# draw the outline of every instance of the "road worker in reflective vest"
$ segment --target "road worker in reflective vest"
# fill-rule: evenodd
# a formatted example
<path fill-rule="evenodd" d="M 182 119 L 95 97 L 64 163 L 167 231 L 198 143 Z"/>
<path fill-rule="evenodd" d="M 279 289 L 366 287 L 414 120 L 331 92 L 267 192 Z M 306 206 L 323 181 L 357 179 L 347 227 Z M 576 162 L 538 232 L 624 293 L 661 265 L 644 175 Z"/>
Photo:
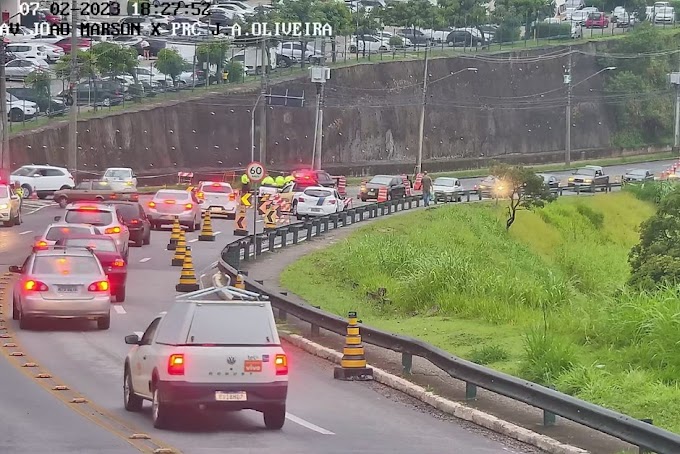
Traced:
<path fill-rule="evenodd" d="M 268 176 L 263 179 L 261 184 L 264 186 L 275 187 L 275 179 L 270 176 Z"/>
<path fill-rule="evenodd" d="M 295 181 L 295 177 L 293 175 L 289 175 L 284 178 L 285 185 L 286 184 L 287 184 Z"/>
<path fill-rule="evenodd" d="M 241 177 L 241 193 L 244 194 L 250 192 L 250 181 L 247 175 L 243 174 Z"/>
<path fill-rule="evenodd" d="M 277 187 L 281 188 L 284 186 L 285 182 L 285 180 L 283 176 L 279 176 L 275 178 L 275 183 Z"/>

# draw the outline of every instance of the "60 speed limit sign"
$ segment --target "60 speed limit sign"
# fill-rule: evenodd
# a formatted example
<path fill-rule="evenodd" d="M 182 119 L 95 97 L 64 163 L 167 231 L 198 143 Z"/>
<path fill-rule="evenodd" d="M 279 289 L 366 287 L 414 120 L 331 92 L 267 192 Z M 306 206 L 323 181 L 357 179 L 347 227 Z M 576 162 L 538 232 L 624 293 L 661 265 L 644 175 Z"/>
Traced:
<path fill-rule="evenodd" d="M 261 163 L 257 162 L 252 162 L 247 166 L 246 173 L 249 179 L 254 182 L 259 182 L 264 179 L 266 175 L 266 171 L 264 167 Z"/>

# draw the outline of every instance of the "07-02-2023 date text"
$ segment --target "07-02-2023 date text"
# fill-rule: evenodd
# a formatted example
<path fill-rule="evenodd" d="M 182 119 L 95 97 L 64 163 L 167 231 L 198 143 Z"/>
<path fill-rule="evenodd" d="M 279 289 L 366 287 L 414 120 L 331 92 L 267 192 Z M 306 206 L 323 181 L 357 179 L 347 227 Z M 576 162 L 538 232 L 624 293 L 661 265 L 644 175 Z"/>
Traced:
<path fill-rule="evenodd" d="M 157 14 L 173 16 L 177 15 L 179 11 L 192 11 L 188 14 L 202 16 L 209 14 L 210 3 L 206 2 L 193 2 L 187 3 L 179 1 L 177 2 L 164 2 L 154 9 L 153 13 Z M 80 7 L 78 13 L 85 16 L 121 16 L 121 3 L 111 1 L 104 3 L 90 3 L 86 2 L 80 3 Z M 69 16 L 72 10 L 70 2 L 52 2 L 49 8 L 50 14 L 58 16 Z M 152 13 L 150 4 L 146 2 L 132 4 L 133 15 L 138 16 L 147 16 Z M 33 5 L 31 4 L 22 3 L 22 15 L 32 14 L 30 6 L 23 7 L 23 5 Z M 35 11 L 39 8 L 39 4 L 36 3 Z M 27 10 L 26 14 L 23 13 L 23 8 Z"/>
<path fill-rule="evenodd" d="M 81 15 L 86 16 L 117 16 L 121 15 L 121 4 L 118 2 L 95 3 L 83 2 L 79 4 L 79 9 L 75 10 Z M 71 2 L 51 2 L 49 8 L 50 14 L 57 16 L 67 16 L 71 14 L 72 8 Z"/>

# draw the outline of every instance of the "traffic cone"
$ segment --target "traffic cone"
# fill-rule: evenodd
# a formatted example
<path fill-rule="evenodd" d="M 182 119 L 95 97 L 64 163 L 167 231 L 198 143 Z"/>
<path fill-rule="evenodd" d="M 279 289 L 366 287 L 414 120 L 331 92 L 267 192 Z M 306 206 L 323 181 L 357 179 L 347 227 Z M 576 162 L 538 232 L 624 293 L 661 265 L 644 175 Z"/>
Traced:
<path fill-rule="evenodd" d="M 341 380 L 356 380 L 365 381 L 373 379 L 373 370 L 367 366 L 364 349 L 361 340 L 360 331 L 357 318 L 357 313 L 353 311 L 348 313 L 348 322 L 346 340 L 343 350 L 343 356 L 341 360 L 341 366 L 334 368 L 334 378 Z"/>
<path fill-rule="evenodd" d="M 176 245 L 175 253 L 172 260 L 172 266 L 182 266 L 184 262 L 185 255 L 187 250 L 185 234 L 182 229 L 180 232 L 180 237 Z"/>
<path fill-rule="evenodd" d="M 183 232 L 179 222 L 179 217 L 176 216 L 172 227 L 172 231 L 169 242 L 167 246 L 167 250 L 175 250 L 178 241 L 180 237 L 180 232 Z"/>
<path fill-rule="evenodd" d="M 191 251 L 191 247 L 186 247 L 186 252 L 184 256 L 183 265 L 179 281 L 175 288 L 177 292 L 191 292 L 199 290 L 192 259 Z"/>
<path fill-rule="evenodd" d="M 38 200 L 39 198 L 36 191 L 35 186 L 32 190 L 30 197 L 30 200 Z"/>
<path fill-rule="evenodd" d="M 215 241 L 215 236 L 212 229 L 210 212 L 208 209 L 205 213 L 202 229 L 198 239 L 200 241 Z"/>
<path fill-rule="evenodd" d="M 240 289 L 245 290 L 245 285 L 243 276 L 241 274 L 237 274 L 235 280 L 234 287 Z"/>

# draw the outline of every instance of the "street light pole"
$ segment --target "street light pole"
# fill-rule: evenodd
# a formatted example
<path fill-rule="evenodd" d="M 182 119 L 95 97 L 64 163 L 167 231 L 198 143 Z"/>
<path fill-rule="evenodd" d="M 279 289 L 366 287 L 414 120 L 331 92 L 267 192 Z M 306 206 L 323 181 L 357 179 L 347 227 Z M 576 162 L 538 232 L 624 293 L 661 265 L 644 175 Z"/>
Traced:
<path fill-rule="evenodd" d="M 424 138 L 424 126 L 425 112 L 427 97 L 428 64 L 428 47 L 425 51 L 424 76 L 422 91 L 421 110 L 420 114 L 419 133 L 419 142 L 416 166 L 416 173 L 422 173 L 423 144 Z M 469 71 L 477 72 L 479 70 L 475 67 L 468 67 L 452 73 L 449 76 L 454 76 L 462 72 Z"/>
<path fill-rule="evenodd" d="M 9 144 L 8 117 L 6 94 L 6 76 L 5 71 L 6 47 L 4 40 L 0 45 L 0 125 L 1 131 L 0 133 L 2 141 L 0 148 L 0 181 L 3 180 L 10 184 L 9 180 L 11 162 Z"/>
<path fill-rule="evenodd" d="M 77 55 L 78 50 L 77 25 L 78 0 L 72 0 L 71 11 L 71 45 L 70 56 L 71 60 L 70 77 L 70 82 L 72 89 L 72 93 L 73 105 L 71 106 L 69 128 L 69 165 L 74 174 L 74 178 L 77 182 L 78 175 L 77 174 L 78 159 L 77 154 L 77 101 L 78 96 L 77 83 L 78 66 Z"/>
<path fill-rule="evenodd" d="M 255 147 L 255 115 L 258 105 L 263 95 L 261 92 L 258 96 L 251 112 L 251 129 L 250 133 L 251 137 L 251 154 L 250 152 L 251 162 L 255 160 L 254 156 L 256 155 L 254 151 Z"/>

